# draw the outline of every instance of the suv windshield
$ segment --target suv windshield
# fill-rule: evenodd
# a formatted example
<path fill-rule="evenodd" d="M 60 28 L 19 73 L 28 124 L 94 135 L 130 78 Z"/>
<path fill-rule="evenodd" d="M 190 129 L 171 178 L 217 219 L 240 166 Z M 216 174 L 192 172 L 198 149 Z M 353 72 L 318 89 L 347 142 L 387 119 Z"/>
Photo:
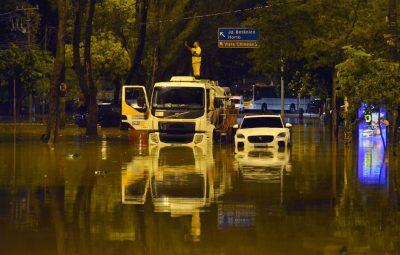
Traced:
<path fill-rule="evenodd" d="M 158 109 L 184 108 L 187 109 L 204 109 L 204 93 L 205 93 L 203 88 L 183 87 L 155 87 L 153 94 L 153 108 Z"/>
<path fill-rule="evenodd" d="M 252 128 L 260 128 L 264 127 L 269 128 L 283 128 L 283 125 L 281 119 L 278 117 L 256 117 L 252 118 L 244 118 L 241 127 L 241 129 Z"/>

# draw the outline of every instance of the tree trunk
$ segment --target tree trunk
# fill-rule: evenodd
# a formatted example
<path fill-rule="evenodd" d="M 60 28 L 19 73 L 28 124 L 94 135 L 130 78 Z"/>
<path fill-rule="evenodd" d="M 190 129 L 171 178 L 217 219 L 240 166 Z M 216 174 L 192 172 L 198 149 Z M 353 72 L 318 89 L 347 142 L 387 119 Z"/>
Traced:
<path fill-rule="evenodd" d="M 79 87 L 80 87 L 84 97 L 85 105 L 87 108 L 86 100 L 89 96 L 88 90 L 86 85 L 84 69 L 81 62 L 80 51 L 80 41 L 82 22 L 82 16 L 86 10 L 86 0 L 74 0 L 75 8 L 75 16 L 73 36 L 73 43 L 72 41 L 73 49 L 73 64 L 74 70 L 77 76 L 78 80 Z"/>
<path fill-rule="evenodd" d="M 13 116 L 14 112 L 13 113 L 14 97 L 14 81 L 15 80 L 12 79 L 8 80 L 8 95 L 9 105 L 8 114 L 9 116 Z"/>
<path fill-rule="evenodd" d="M 85 35 L 84 58 L 84 64 L 82 65 L 80 53 L 80 46 L 83 22 L 83 16 L 86 12 L 87 0 L 75 0 L 75 15 L 73 39 L 73 54 L 74 70 L 78 78 L 78 82 L 82 92 L 84 99 L 85 108 L 88 110 L 87 120 L 86 135 L 93 138 L 97 137 L 97 121 L 98 117 L 97 100 L 96 96 L 97 92 L 93 79 L 90 53 L 91 45 L 92 25 L 96 1 L 92 0 L 89 1 L 89 7 L 85 27 Z"/>
<path fill-rule="evenodd" d="M 59 127 L 60 129 L 64 129 L 65 127 L 65 120 L 66 102 L 66 98 L 63 94 L 63 96 L 59 96 Z"/>
<path fill-rule="evenodd" d="M 389 154 L 394 155 L 396 154 L 396 150 L 395 152 L 397 142 L 396 141 L 396 130 L 397 126 L 396 125 L 398 117 L 398 111 L 397 106 L 388 106 L 390 107 L 389 112 L 390 116 L 389 123 L 389 145 L 388 147 L 391 153 Z"/>
<path fill-rule="evenodd" d="M 49 105 L 49 115 L 47 123 L 47 129 L 46 134 L 43 135 L 42 139 L 47 142 L 55 143 L 57 141 L 59 120 L 59 88 L 60 84 L 64 81 L 65 73 L 65 43 L 66 25 L 67 15 L 66 0 L 57 0 L 58 16 L 57 40 L 56 51 L 56 56 L 53 69 L 53 76 L 52 74 L 51 82 L 53 85 L 50 92 Z"/>
<path fill-rule="evenodd" d="M 33 97 L 32 93 L 29 93 L 28 96 L 28 118 L 29 120 L 27 121 L 32 122 L 33 118 Z"/>
<path fill-rule="evenodd" d="M 114 96 L 113 101 L 115 105 L 119 104 L 119 97 L 121 90 L 121 82 L 120 78 L 117 78 L 113 80 L 114 86 Z"/>
<path fill-rule="evenodd" d="M 89 10 L 88 15 L 86 22 L 85 44 L 84 53 L 84 61 L 85 70 L 89 92 L 88 112 L 88 116 L 86 134 L 88 136 L 94 138 L 98 136 L 97 129 L 98 112 L 97 101 L 97 90 L 94 83 L 93 78 L 92 72 L 91 57 L 91 45 L 92 25 L 95 8 L 96 0 L 90 0 Z"/>
<path fill-rule="evenodd" d="M 159 62 L 160 42 L 160 36 L 161 24 L 160 22 L 155 26 L 154 37 L 155 38 L 151 39 L 155 41 L 153 52 L 152 67 L 151 76 L 147 85 L 148 91 L 150 91 L 150 90 L 156 81 L 157 79 L 157 74 L 159 66 Z M 155 6 L 155 18 L 156 22 L 161 20 L 160 19 L 160 10 L 161 6 L 160 5 L 160 1 L 156 1 L 154 2 Z"/>
<path fill-rule="evenodd" d="M 397 0 L 389 0 L 389 31 L 391 35 L 392 41 L 393 39 L 393 44 L 389 44 L 390 56 L 392 61 L 397 63 L 399 62 L 398 49 L 398 39 L 399 41 L 398 35 L 397 12 Z M 398 105 L 389 106 L 390 115 L 389 138 L 389 149 L 392 153 L 390 154 L 395 155 L 395 146 L 397 143 L 396 139 L 397 127 L 396 122 L 397 124 L 398 110 Z"/>
<path fill-rule="evenodd" d="M 132 65 L 128 73 L 126 80 L 126 84 L 133 84 L 138 81 L 135 80 L 135 79 L 137 75 L 139 67 L 141 66 L 141 62 L 145 47 L 146 36 L 147 24 L 148 4 L 148 0 L 143 0 L 142 3 L 140 10 L 140 16 L 139 37 L 138 44 L 132 64 Z"/>
<path fill-rule="evenodd" d="M 157 73 L 159 58 L 159 45 L 157 44 L 154 49 L 153 54 L 153 59 L 152 68 L 151 77 L 148 86 L 147 86 L 149 91 L 153 85 L 156 81 L 157 77 Z"/>
<path fill-rule="evenodd" d="M 335 67 L 333 68 L 332 77 L 332 113 L 331 117 L 332 137 L 333 140 L 337 141 L 338 137 L 338 117 L 337 98 L 337 93 L 336 89 L 337 83 L 337 71 Z"/>
<path fill-rule="evenodd" d="M 398 116 L 397 118 L 397 122 L 393 124 L 396 126 L 395 133 L 396 142 L 398 142 L 399 136 L 400 119 Z M 400 106 L 398 106 L 397 109 L 397 113 L 399 113 L 400 111 Z"/>
<path fill-rule="evenodd" d="M 353 125 L 352 118 L 353 120 L 351 113 L 349 113 L 348 107 L 350 102 L 348 102 L 349 98 L 347 97 L 344 98 L 345 103 L 344 116 L 344 123 L 345 127 L 344 128 L 344 138 L 345 144 L 348 148 L 349 147 L 352 145 L 353 137 Z"/>

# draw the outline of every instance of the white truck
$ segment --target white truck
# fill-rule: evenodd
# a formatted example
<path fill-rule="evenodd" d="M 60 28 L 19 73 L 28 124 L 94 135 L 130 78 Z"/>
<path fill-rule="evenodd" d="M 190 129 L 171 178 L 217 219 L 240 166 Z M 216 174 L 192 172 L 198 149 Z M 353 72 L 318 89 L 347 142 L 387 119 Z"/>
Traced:
<path fill-rule="evenodd" d="M 135 85 L 124 85 L 122 91 L 122 117 L 121 124 L 127 125 L 131 128 L 137 130 L 145 130 L 149 132 L 149 145 L 173 145 L 180 144 L 193 145 L 212 142 L 213 132 L 219 121 L 221 110 L 228 107 L 229 99 L 227 92 L 214 81 L 206 80 L 198 80 L 193 77 L 187 76 L 173 76 L 170 81 L 155 83 L 151 93 L 151 100 L 148 100 L 146 91 L 143 86 Z"/>
<path fill-rule="evenodd" d="M 269 111 L 277 111 L 281 110 L 281 104 L 282 106 L 281 97 L 276 93 L 276 89 L 274 86 L 268 85 L 269 86 L 256 84 L 252 86 L 252 91 L 245 96 L 244 109 L 247 110 L 260 110 L 264 112 Z M 310 98 L 292 98 L 284 97 L 284 110 L 287 111 L 293 112 L 301 108 L 305 111 L 307 107 L 310 102 Z"/>

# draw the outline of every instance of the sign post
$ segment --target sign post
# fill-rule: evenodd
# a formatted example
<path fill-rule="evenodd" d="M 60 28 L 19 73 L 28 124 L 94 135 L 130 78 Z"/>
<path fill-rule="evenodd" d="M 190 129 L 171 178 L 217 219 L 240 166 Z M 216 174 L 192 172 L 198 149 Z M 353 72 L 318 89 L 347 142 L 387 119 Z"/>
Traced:
<path fill-rule="evenodd" d="M 221 48 L 258 48 L 259 46 L 258 39 L 259 41 L 259 30 L 251 28 L 218 28 L 218 47 Z"/>

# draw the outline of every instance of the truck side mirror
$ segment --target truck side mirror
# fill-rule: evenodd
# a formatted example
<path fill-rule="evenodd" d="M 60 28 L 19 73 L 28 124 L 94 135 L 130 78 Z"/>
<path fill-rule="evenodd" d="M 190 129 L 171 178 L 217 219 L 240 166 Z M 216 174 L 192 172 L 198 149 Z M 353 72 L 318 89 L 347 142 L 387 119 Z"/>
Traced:
<path fill-rule="evenodd" d="M 238 129 L 240 127 L 238 126 L 240 125 L 237 124 L 233 125 L 234 130 L 235 129 Z"/>

